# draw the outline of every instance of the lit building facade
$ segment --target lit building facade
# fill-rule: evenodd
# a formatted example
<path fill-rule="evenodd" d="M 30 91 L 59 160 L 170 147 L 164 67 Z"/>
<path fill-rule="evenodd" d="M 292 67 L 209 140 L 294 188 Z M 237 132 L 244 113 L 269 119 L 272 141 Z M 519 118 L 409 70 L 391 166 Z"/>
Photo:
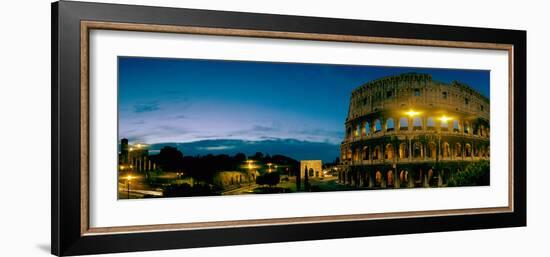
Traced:
<path fill-rule="evenodd" d="M 461 170 L 469 163 L 481 160 L 490 160 L 490 106 L 489 99 L 468 86 L 459 82 L 455 82 L 448 84 L 432 80 L 431 76 L 426 74 L 407 73 L 383 78 L 369 82 L 355 89 L 351 94 L 348 116 L 345 123 L 345 138 L 341 144 L 341 163 L 338 173 L 339 182 L 356 187 L 385 188 L 445 186 L 450 177 Z"/>
<path fill-rule="evenodd" d="M 300 163 L 300 174 L 301 178 L 305 178 L 305 173 L 308 172 L 308 177 L 311 178 L 319 178 L 324 177 L 324 175 L 322 167 L 322 161 L 320 160 L 301 160 Z M 306 170 L 307 167 L 307 172 Z"/>
<path fill-rule="evenodd" d="M 157 165 L 149 158 L 149 150 L 147 145 L 143 144 L 139 144 L 129 145 L 127 139 L 123 138 L 121 141 L 119 157 L 119 171 L 132 171 L 143 172 L 155 170 L 157 169 Z"/>

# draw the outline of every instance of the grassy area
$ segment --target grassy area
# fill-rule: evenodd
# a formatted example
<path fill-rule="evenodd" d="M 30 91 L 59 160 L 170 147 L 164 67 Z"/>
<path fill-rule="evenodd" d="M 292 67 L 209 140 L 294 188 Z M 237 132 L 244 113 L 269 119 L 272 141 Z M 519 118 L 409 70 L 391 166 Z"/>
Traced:
<path fill-rule="evenodd" d="M 324 179 L 310 179 L 310 187 L 312 191 L 317 192 L 340 191 L 356 190 L 357 189 L 352 187 L 338 184 L 336 178 L 326 178 Z M 287 189 L 291 192 L 296 192 L 296 183 L 295 178 L 291 178 L 287 181 L 282 181 L 276 186 L 278 187 Z M 302 183 L 301 190 L 304 190 L 303 180 Z"/>

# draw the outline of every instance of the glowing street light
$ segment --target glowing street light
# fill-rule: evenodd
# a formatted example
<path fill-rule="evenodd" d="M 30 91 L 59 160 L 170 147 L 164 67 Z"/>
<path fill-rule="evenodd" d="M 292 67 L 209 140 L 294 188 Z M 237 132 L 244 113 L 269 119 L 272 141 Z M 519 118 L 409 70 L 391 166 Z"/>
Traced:
<path fill-rule="evenodd" d="M 410 110 L 404 113 L 410 117 L 414 117 L 420 114 L 420 112 L 412 110 L 411 108 Z"/>
<path fill-rule="evenodd" d="M 133 178 L 130 174 L 126 176 L 127 184 L 127 196 L 129 200 L 130 198 L 130 187 L 131 181 Z"/>
<path fill-rule="evenodd" d="M 444 115 L 443 116 L 439 118 L 439 120 L 445 123 L 446 123 L 449 121 L 453 119 L 450 117 L 448 117 Z"/>

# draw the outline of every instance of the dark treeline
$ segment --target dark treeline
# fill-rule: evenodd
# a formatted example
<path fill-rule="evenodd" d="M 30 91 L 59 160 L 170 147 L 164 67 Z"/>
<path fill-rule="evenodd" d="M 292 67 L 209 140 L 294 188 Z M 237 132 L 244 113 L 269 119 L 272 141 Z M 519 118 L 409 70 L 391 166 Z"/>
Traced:
<path fill-rule="evenodd" d="M 258 169 L 261 173 L 267 169 L 266 164 L 271 163 L 279 166 L 278 170 L 283 174 L 294 174 L 299 167 L 299 162 L 289 157 L 281 155 L 271 155 L 258 152 L 254 155 L 248 157 L 243 153 L 238 153 L 233 156 L 224 154 L 216 155 L 209 154 L 202 156 L 186 156 L 175 147 L 166 146 L 161 149 L 159 154 L 150 156 L 151 160 L 157 163 L 163 171 L 172 171 L 183 172 L 187 175 L 206 182 L 211 182 L 214 173 L 221 171 L 234 171 L 245 170 L 246 160 L 254 160 L 254 165 L 259 165 Z"/>

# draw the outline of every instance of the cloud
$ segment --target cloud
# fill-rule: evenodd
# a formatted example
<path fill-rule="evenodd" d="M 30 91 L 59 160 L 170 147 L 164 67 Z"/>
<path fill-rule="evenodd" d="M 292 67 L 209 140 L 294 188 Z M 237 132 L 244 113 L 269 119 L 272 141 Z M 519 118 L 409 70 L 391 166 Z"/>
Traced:
<path fill-rule="evenodd" d="M 279 131 L 279 128 L 264 126 L 259 125 L 255 125 L 250 131 L 265 132 Z"/>
<path fill-rule="evenodd" d="M 213 151 L 226 150 L 235 148 L 235 146 L 221 145 L 217 146 L 213 146 L 201 147 L 196 147 L 201 150 Z"/>
<path fill-rule="evenodd" d="M 133 106 L 134 110 L 135 113 L 139 113 L 150 112 L 154 111 L 159 110 L 159 104 L 157 103 L 143 103 L 141 104 L 136 104 Z"/>

